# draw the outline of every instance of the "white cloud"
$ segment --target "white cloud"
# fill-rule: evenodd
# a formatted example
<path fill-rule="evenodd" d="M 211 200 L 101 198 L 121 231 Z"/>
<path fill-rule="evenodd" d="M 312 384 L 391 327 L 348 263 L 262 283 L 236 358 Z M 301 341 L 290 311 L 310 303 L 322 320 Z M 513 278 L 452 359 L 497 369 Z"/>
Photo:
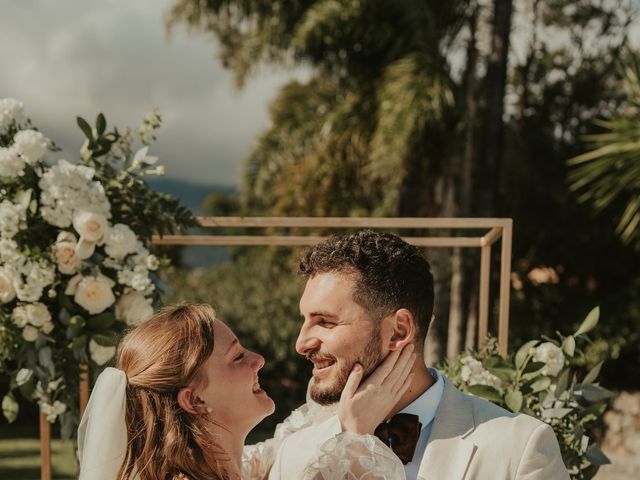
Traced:
<path fill-rule="evenodd" d="M 74 120 L 77 114 L 92 120 L 102 110 L 109 122 L 121 126 L 136 126 L 145 113 L 157 107 L 165 122 L 152 151 L 167 168 L 167 177 L 206 183 L 237 184 L 242 160 L 267 124 L 267 104 L 290 75 L 283 73 L 264 74 L 249 81 L 242 92 L 235 91 L 230 73 L 223 69 L 216 57 L 215 45 L 205 35 L 188 35 L 179 27 L 168 38 L 165 27 L 165 17 L 173 2 L 169 0 L 96 0 L 92 1 L 64 0 L 0 0 L 0 63 L 3 67 L 0 76 L 0 97 L 15 97 L 25 102 L 27 113 L 36 125 L 63 148 L 63 154 L 73 160 L 82 139 Z"/>

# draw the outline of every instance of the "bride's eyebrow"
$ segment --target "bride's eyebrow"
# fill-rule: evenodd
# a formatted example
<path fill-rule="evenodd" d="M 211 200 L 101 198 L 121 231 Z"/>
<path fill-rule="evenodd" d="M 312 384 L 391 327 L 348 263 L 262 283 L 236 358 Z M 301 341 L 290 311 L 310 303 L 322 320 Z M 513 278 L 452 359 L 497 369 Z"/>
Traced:
<path fill-rule="evenodd" d="M 231 343 L 228 348 L 225 354 L 225 356 L 228 355 L 231 350 L 235 345 L 239 344 L 239 342 L 237 338 L 235 338 Z"/>

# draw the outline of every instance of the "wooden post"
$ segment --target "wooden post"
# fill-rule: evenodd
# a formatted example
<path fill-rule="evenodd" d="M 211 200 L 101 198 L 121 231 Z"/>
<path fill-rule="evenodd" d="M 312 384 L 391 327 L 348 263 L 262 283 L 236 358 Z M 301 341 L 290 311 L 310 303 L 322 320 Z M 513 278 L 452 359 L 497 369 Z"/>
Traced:
<path fill-rule="evenodd" d="M 485 341 L 488 333 L 489 302 L 490 280 L 491 244 L 481 246 L 480 282 L 479 295 L 479 310 L 478 333 L 478 340 L 477 338 L 478 349 L 480 349 Z"/>
<path fill-rule="evenodd" d="M 512 219 L 506 219 L 503 229 L 501 255 L 500 290 L 499 315 L 499 332 L 498 336 L 499 344 L 499 352 L 501 356 L 506 357 L 508 352 L 509 318 L 510 291 L 511 281 L 511 265 L 512 243 Z"/>
<path fill-rule="evenodd" d="M 80 364 L 79 399 L 79 403 L 80 417 L 81 419 L 88 403 L 89 397 L 89 369 L 87 364 Z"/>
<path fill-rule="evenodd" d="M 40 435 L 41 468 L 41 480 L 51 480 L 51 424 L 46 419 L 44 414 L 40 411 L 39 417 Z"/>

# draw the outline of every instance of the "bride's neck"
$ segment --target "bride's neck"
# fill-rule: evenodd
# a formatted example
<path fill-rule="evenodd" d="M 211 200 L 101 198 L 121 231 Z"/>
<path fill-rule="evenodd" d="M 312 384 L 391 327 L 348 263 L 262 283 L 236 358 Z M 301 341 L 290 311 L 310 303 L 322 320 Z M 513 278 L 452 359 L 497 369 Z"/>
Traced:
<path fill-rule="evenodd" d="M 239 434 L 235 432 L 223 430 L 221 433 L 215 435 L 216 437 L 216 442 L 228 456 L 227 460 L 223 462 L 223 466 L 227 471 L 232 479 L 242 479 L 242 457 L 244 445 L 247 434 Z"/>

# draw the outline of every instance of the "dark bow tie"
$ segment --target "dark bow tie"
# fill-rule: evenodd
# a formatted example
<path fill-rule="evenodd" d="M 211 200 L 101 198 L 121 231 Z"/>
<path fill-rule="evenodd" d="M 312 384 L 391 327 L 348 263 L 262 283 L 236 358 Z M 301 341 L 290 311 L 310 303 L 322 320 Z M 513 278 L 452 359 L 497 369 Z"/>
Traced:
<path fill-rule="evenodd" d="M 418 439 L 419 439 L 422 426 L 417 415 L 404 413 L 400 413 L 395 415 L 387 422 L 380 424 L 375 430 L 374 434 L 384 443 L 389 446 L 405 465 L 411 461 L 414 455 Z"/>

